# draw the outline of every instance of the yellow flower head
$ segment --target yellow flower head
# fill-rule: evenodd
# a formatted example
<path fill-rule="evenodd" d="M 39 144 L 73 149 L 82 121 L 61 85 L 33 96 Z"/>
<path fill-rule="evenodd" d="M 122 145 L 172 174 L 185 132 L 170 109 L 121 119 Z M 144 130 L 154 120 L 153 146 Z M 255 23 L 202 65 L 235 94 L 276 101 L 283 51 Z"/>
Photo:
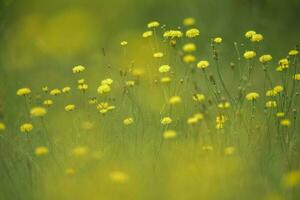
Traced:
<path fill-rule="evenodd" d="M 155 28 L 161 25 L 160 24 L 158 21 L 151 21 L 153 22 L 149 22 L 147 25 L 148 28 Z"/>
<path fill-rule="evenodd" d="M 127 41 L 124 41 L 120 42 L 120 44 L 121 46 L 125 46 L 129 44 L 128 43 Z"/>
<path fill-rule="evenodd" d="M 111 85 L 113 82 L 114 81 L 110 78 L 106 78 L 108 79 L 105 79 L 101 81 L 101 85 Z"/>
<path fill-rule="evenodd" d="M 291 50 L 290 50 L 288 54 L 291 56 L 295 56 L 299 54 L 299 51 L 295 49 Z"/>
<path fill-rule="evenodd" d="M 127 182 L 128 182 L 129 178 L 128 174 L 125 173 L 121 171 L 113 171 L 111 172 L 110 172 L 109 176 L 111 180 L 112 181 L 119 184 L 123 184 Z"/>
<path fill-rule="evenodd" d="M 226 109 L 230 107 L 230 103 L 226 101 L 226 102 L 219 103 L 218 106 L 219 109 Z"/>
<path fill-rule="evenodd" d="M 43 92 L 47 93 L 49 90 L 47 86 L 43 86 L 42 89 Z"/>
<path fill-rule="evenodd" d="M 104 85 L 100 85 L 97 90 L 97 91 L 99 94 L 103 94 L 107 93 L 111 91 L 111 87 L 107 84 L 102 84 Z"/>
<path fill-rule="evenodd" d="M 218 44 L 222 43 L 222 38 L 221 37 L 217 37 L 213 39 L 214 43 Z"/>
<path fill-rule="evenodd" d="M 163 133 L 163 138 L 166 139 L 172 139 L 176 137 L 177 135 L 176 131 L 172 130 L 168 130 Z"/>
<path fill-rule="evenodd" d="M 275 96 L 279 93 L 273 89 L 266 91 L 266 96 L 271 97 Z"/>
<path fill-rule="evenodd" d="M 163 37 L 167 38 L 171 38 L 171 39 L 175 38 L 179 38 L 183 36 L 183 33 L 181 31 L 177 30 L 168 30 L 170 31 L 166 31 L 163 35 Z"/>
<path fill-rule="evenodd" d="M 130 125 L 134 123 L 134 119 L 131 117 L 127 117 L 129 118 L 125 118 L 123 121 L 123 124 L 126 125 Z"/>
<path fill-rule="evenodd" d="M 84 71 L 85 69 L 85 67 L 81 65 L 76 65 L 78 66 L 74 66 L 72 70 L 74 74 L 76 73 L 80 73 Z"/>
<path fill-rule="evenodd" d="M 42 117 L 46 115 L 47 111 L 44 107 L 35 107 L 31 109 L 30 112 L 31 116 L 36 117 Z"/>
<path fill-rule="evenodd" d="M 255 92 L 250 92 L 252 93 L 248 93 L 246 96 L 246 99 L 250 101 L 253 101 L 257 99 L 257 97 L 258 99 L 260 95 L 259 94 Z"/>
<path fill-rule="evenodd" d="M 245 34 L 245 37 L 251 39 L 249 38 L 253 38 L 251 37 L 256 34 L 256 32 L 252 30 L 249 30 L 251 31 L 247 31 Z"/>
<path fill-rule="evenodd" d="M 56 96 L 60 94 L 61 94 L 61 90 L 56 88 L 57 89 L 53 89 L 50 91 L 50 95 Z"/>
<path fill-rule="evenodd" d="M 0 122 L 0 132 L 4 131 L 6 129 L 6 125 L 2 122 Z"/>
<path fill-rule="evenodd" d="M 259 42 L 263 40 L 263 35 L 261 34 L 256 34 L 252 35 L 252 36 L 250 40 L 252 41 L 250 42 Z"/>
<path fill-rule="evenodd" d="M 194 94 L 193 96 L 193 100 L 199 102 L 203 102 L 205 99 L 205 95 L 203 94 Z"/>
<path fill-rule="evenodd" d="M 168 65 L 163 65 L 159 67 L 158 71 L 161 73 L 166 73 L 170 71 L 171 67 Z"/>
<path fill-rule="evenodd" d="M 133 80 L 128 80 L 130 81 L 126 81 L 126 86 L 133 87 L 135 85 L 135 81 Z"/>
<path fill-rule="evenodd" d="M 161 58 L 165 55 L 161 52 L 157 52 L 153 54 L 153 57 L 156 58 Z"/>
<path fill-rule="evenodd" d="M 49 99 L 45 100 L 44 99 L 43 104 L 44 106 L 48 107 L 52 105 L 53 105 L 53 100 Z"/>
<path fill-rule="evenodd" d="M 265 105 L 267 108 L 273 108 L 277 107 L 277 102 L 275 101 L 267 101 Z"/>
<path fill-rule="evenodd" d="M 281 118 L 279 117 L 284 117 L 285 115 L 285 113 L 283 112 L 277 112 L 276 115 L 276 117 Z"/>
<path fill-rule="evenodd" d="M 66 110 L 64 111 L 72 111 L 76 109 L 74 108 L 76 108 L 74 104 L 68 104 L 70 105 L 66 105 L 64 109 Z"/>
<path fill-rule="evenodd" d="M 151 31 L 145 31 L 142 35 L 143 38 L 147 38 L 152 36 L 153 34 L 153 32 Z"/>
<path fill-rule="evenodd" d="M 201 69 L 204 69 L 208 67 L 209 66 L 209 62 L 205 60 L 201 60 L 203 61 L 199 61 L 197 64 L 197 67 Z"/>
<path fill-rule="evenodd" d="M 266 63 L 272 60 L 272 56 L 268 54 L 264 55 L 262 55 L 259 59 L 260 62 L 262 63 Z"/>
<path fill-rule="evenodd" d="M 169 117 L 165 117 L 161 119 L 161 124 L 163 125 L 167 125 L 171 123 L 172 123 L 172 119 Z"/>
<path fill-rule="evenodd" d="M 278 93 L 282 92 L 284 89 L 282 85 L 278 85 L 274 87 L 273 90 Z"/>
<path fill-rule="evenodd" d="M 244 56 L 245 59 L 251 59 L 255 57 L 256 56 L 256 52 L 254 51 L 246 51 L 243 56 Z"/>
<path fill-rule="evenodd" d="M 183 61 L 188 64 L 191 63 L 195 62 L 196 61 L 196 57 L 190 54 L 187 55 L 186 54 L 183 58 Z"/>
<path fill-rule="evenodd" d="M 295 74 L 294 77 L 295 80 L 300 81 L 300 74 Z"/>
<path fill-rule="evenodd" d="M 103 114 L 107 113 L 107 112 L 112 110 L 115 109 L 115 106 L 112 106 L 110 105 L 106 102 L 102 102 L 98 104 L 97 107 L 97 108 L 101 114 Z"/>
<path fill-rule="evenodd" d="M 70 87 L 64 87 L 63 89 L 62 87 L 62 92 L 65 93 L 69 93 L 71 89 Z"/>
<path fill-rule="evenodd" d="M 78 89 L 82 91 L 86 91 L 88 89 L 88 85 L 86 84 L 80 84 L 79 86 L 78 84 Z"/>
<path fill-rule="evenodd" d="M 75 147 L 72 151 L 72 154 L 75 156 L 80 157 L 85 156 L 88 152 L 88 148 L 84 146 L 79 146 Z"/>
<path fill-rule="evenodd" d="M 170 83 L 171 82 L 171 78 L 169 76 L 165 76 L 161 78 L 160 81 L 162 83 Z"/>
<path fill-rule="evenodd" d="M 49 149 L 47 147 L 43 146 L 40 146 L 36 148 L 35 151 L 35 155 L 40 156 L 44 155 L 49 153 Z"/>
<path fill-rule="evenodd" d="M 19 96 L 25 96 L 30 94 L 31 92 L 30 88 L 21 88 L 17 90 L 16 94 Z"/>
<path fill-rule="evenodd" d="M 190 17 L 186 18 L 183 20 L 183 25 L 187 26 L 191 26 L 195 24 L 196 20 L 194 18 Z"/>
<path fill-rule="evenodd" d="M 281 125 L 287 127 L 289 127 L 291 125 L 291 121 L 288 119 L 282 119 L 280 122 Z"/>
<path fill-rule="evenodd" d="M 189 53 L 196 51 L 196 45 L 193 43 L 189 43 L 185 44 L 182 48 L 183 51 Z"/>
<path fill-rule="evenodd" d="M 195 28 L 194 28 L 187 30 L 185 34 L 187 36 L 185 37 L 192 38 L 196 37 L 200 35 L 200 33 L 199 29 Z"/>
<path fill-rule="evenodd" d="M 20 131 L 24 133 L 29 133 L 31 130 L 32 132 L 33 126 L 31 123 L 25 123 L 20 126 Z"/>
<path fill-rule="evenodd" d="M 179 96 L 172 96 L 171 98 L 170 96 L 169 103 L 175 105 L 173 104 L 177 104 L 181 102 L 181 97 Z"/>

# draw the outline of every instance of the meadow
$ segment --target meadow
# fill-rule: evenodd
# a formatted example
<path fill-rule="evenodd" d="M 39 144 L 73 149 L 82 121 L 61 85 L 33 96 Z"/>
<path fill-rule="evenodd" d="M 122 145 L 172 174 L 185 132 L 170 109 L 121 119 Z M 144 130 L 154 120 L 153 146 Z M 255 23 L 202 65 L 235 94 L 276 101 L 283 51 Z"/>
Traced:
<path fill-rule="evenodd" d="M 95 199 L 117 200 L 152 199 L 189 200 L 199 199 L 218 200 L 246 199 L 279 200 L 296 200 L 300 198 L 300 138 L 299 133 L 300 85 L 299 50 L 292 33 L 290 38 L 286 35 L 288 47 L 277 48 L 279 42 L 270 42 L 269 37 L 274 41 L 274 35 L 251 28 L 233 34 L 212 33 L 201 27 L 201 21 L 196 17 L 183 17 L 177 21 L 173 20 L 170 25 L 157 18 L 149 20 L 143 19 L 144 23 L 138 30 L 123 32 L 113 39 L 105 37 L 109 42 L 96 38 L 94 24 L 85 18 L 89 16 L 78 10 L 69 10 L 64 14 L 54 17 L 46 26 L 36 14 L 23 19 L 20 27 L 17 22 L 10 31 L 14 32 L 15 38 L 9 35 L 2 41 L 10 41 L 1 54 L 2 60 L 0 70 L 0 198 L 5 200 L 42 199 Z M 77 32 L 67 32 L 75 25 Z M 91 47 L 98 46 L 94 52 L 89 51 Z"/>

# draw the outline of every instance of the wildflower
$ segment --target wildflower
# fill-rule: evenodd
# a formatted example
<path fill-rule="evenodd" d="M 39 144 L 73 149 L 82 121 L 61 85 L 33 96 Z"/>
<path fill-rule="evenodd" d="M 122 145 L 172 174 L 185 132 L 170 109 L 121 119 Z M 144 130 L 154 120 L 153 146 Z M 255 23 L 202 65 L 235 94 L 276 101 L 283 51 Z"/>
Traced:
<path fill-rule="evenodd" d="M 191 38 L 193 38 L 200 35 L 200 33 L 199 29 L 193 28 L 188 30 L 187 30 L 185 34 L 186 34 L 186 37 Z"/>
<path fill-rule="evenodd" d="M 284 117 L 285 115 L 285 113 L 283 112 L 277 112 L 276 115 L 278 117 Z"/>
<path fill-rule="evenodd" d="M 160 80 L 161 83 L 167 83 L 171 82 L 171 78 L 169 76 L 164 76 L 166 77 L 162 77 Z"/>
<path fill-rule="evenodd" d="M 42 117 L 46 115 L 47 111 L 44 107 L 35 107 L 31 109 L 30 112 L 31 116 L 36 117 Z"/>
<path fill-rule="evenodd" d="M 111 85 L 113 82 L 114 81 L 110 78 L 108 78 L 101 81 L 102 86 L 103 85 Z"/>
<path fill-rule="evenodd" d="M 252 36 L 250 40 L 252 41 L 250 42 L 259 42 L 263 40 L 263 35 L 261 34 L 256 34 L 252 35 Z"/>
<path fill-rule="evenodd" d="M 129 43 L 127 41 L 123 41 L 119 44 L 122 46 L 125 46 Z"/>
<path fill-rule="evenodd" d="M 53 100 L 49 99 L 43 101 L 43 105 L 45 105 L 47 107 L 51 106 L 52 104 L 53 106 Z"/>
<path fill-rule="evenodd" d="M 213 151 L 214 147 L 213 149 L 213 146 L 209 145 L 204 145 L 203 147 L 202 145 L 202 150 L 205 151 Z"/>
<path fill-rule="evenodd" d="M 85 83 L 85 79 L 80 79 L 76 82 L 78 82 L 78 84 L 84 84 Z"/>
<path fill-rule="evenodd" d="M 264 55 L 262 55 L 259 59 L 260 62 L 263 63 L 263 64 L 268 62 L 272 60 L 272 56 L 268 54 Z"/>
<path fill-rule="evenodd" d="M 85 67 L 81 65 L 76 65 L 78 66 L 74 66 L 72 70 L 74 74 L 76 73 L 80 73 L 84 71 L 85 69 Z"/>
<path fill-rule="evenodd" d="M 161 52 L 157 52 L 153 54 L 153 57 L 156 58 L 161 58 L 165 55 Z"/>
<path fill-rule="evenodd" d="M 75 172 L 74 168 L 70 168 L 72 167 L 68 168 L 65 170 L 66 175 L 71 176 L 72 176 L 76 173 Z"/>
<path fill-rule="evenodd" d="M 194 113 L 194 118 L 195 118 L 199 121 L 203 119 L 204 117 L 202 113 L 196 113 L 195 115 Z"/>
<path fill-rule="evenodd" d="M 168 65 L 163 65 L 159 67 L 158 71 L 161 73 L 166 73 L 170 71 L 171 67 Z"/>
<path fill-rule="evenodd" d="M 63 93 L 69 93 L 71 89 L 70 87 L 64 87 L 62 90 Z"/>
<path fill-rule="evenodd" d="M 193 43 L 189 43 L 185 44 L 182 48 L 183 51 L 189 53 L 196 51 L 196 45 Z"/>
<path fill-rule="evenodd" d="M 277 107 L 277 102 L 275 101 L 267 101 L 265 105 L 267 108 L 273 108 Z"/>
<path fill-rule="evenodd" d="M 256 52 L 254 51 L 246 51 L 243 56 L 244 56 L 245 59 L 251 59 L 255 57 L 256 56 Z"/>
<path fill-rule="evenodd" d="M 222 38 L 221 37 L 217 37 L 213 39 L 214 43 L 220 44 L 221 42 L 222 44 Z"/>
<path fill-rule="evenodd" d="M 76 108 L 74 104 L 68 104 L 70 105 L 66 105 L 64 109 L 66 110 L 64 111 L 68 111 L 66 112 L 71 111 L 75 110 L 75 108 Z"/>
<path fill-rule="evenodd" d="M 216 129 L 221 129 L 225 126 L 224 125 L 226 119 L 224 115 L 220 115 L 216 117 Z"/>
<path fill-rule="evenodd" d="M 153 34 L 153 32 L 151 31 L 145 31 L 142 35 L 143 38 L 147 38 L 152 36 Z"/>
<path fill-rule="evenodd" d="M 49 153 L 49 149 L 47 147 L 43 146 L 38 146 L 40 147 L 35 148 L 35 153 L 37 156 L 41 156 Z"/>
<path fill-rule="evenodd" d="M 245 37 L 251 39 L 249 38 L 253 38 L 251 37 L 256 34 L 256 32 L 252 30 L 249 30 L 251 31 L 247 31 L 245 34 Z"/>
<path fill-rule="evenodd" d="M 192 63 L 196 61 L 196 60 L 195 56 L 188 54 L 189 55 L 185 55 L 183 58 L 183 60 L 184 62 L 190 64 L 188 63 Z"/>
<path fill-rule="evenodd" d="M 253 101 L 257 99 L 258 97 L 259 99 L 259 94 L 255 92 L 250 92 L 252 93 L 248 93 L 246 96 L 246 99 L 250 101 Z"/>
<path fill-rule="evenodd" d="M 33 126 L 31 123 L 25 123 L 20 126 L 20 131 L 25 133 L 29 133 L 31 130 L 32 132 Z"/>
<path fill-rule="evenodd" d="M 235 147 L 231 146 L 227 147 L 224 149 L 224 154 L 226 155 L 230 155 L 234 154 L 235 150 Z"/>
<path fill-rule="evenodd" d="M 285 66 L 289 65 L 289 60 L 285 58 L 281 59 L 280 59 L 278 63 L 280 66 Z"/>
<path fill-rule="evenodd" d="M 183 33 L 181 31 L 177 30 L 171 30 L 164 32 L 163 37 L 167 38 L 171 38 L 171 39 L 175 38 L 179 38 L 183 36 Z"/>
<path fill-rule="evenodd" d="M 46 93 L 47 93 L 49 89 L 47 88 L 49 87 L 46 86 L 42 87 L 42 91 Z"/>
<path fill-rule="evenodd" d="M 284 90 L 283 86 L 279 85 L 278 85 L 274 87 L 273 90 L 278 93 L 282 92 Z"/>
<path fill-rule="evenodd" d="M 163 138 L 166 139 L 171 139 L 176 137 L 177 135 L 176 131 L 172 130 L 168 130 L 163 133 Z"/>
<path fill-rule="evenodd" d="M 290 50 L 288 54 L 291 56 L 295 56 L 299 54 L 299 51 L 295 49 L 291 50 Z"/>
<path fill-rule="evenodd" d="M 165 117 L 161 119 L 161 124 L 163 125 L 167 125 L 171 123 L 172 123 L 172 119 L 169 117 Z"/>
<path fill-rule="evenodd" d="M 282 181 L 283 181 L 283 185 L 287 188 L 293 188 L 298 185 L 300 184 L 300 170 L 293 170 L 295 171 L 291 171 L 284 175 Z"/>
<path fill-rule="evenodd" d="M 0 132 L 4 131 L 6 129 L 6 125 L 2 122 L 0 122 Z"/>
<path fill-rule="evenodd" d="M 295 80 L 300 81 L 300 74 L 295 74 L 294 77 Z"/>
<path fill-rule="evenodd" d="M 126 81 L 126 86 L 133 87 L 135 85 L 135 81 L 131 80 L 132 81 Z"/>
<path fill-rule="evenodd" d="M 107 84 L 102 84 L 104 85 L 100 85 L 97 90 L 98 93 L 103 94 L 107 93 L 111 91 L 111 87 Z"/>
<path fill-rule="evenodd" d="M 169 103 L 172 104 L 177 104 L 181 102 L 181 97 L 179 96 L 172 96 L 171 98 L 170 96 Z"/>
<path fill-rule="evenodd" d="M 183 20 L 183 25 L 187 26 L 191 26 L 195 24 L 196 20 L 194 18 L 190 17 L 186 18 Z"/>
<path fill-rule="evenodd" d="M 17 90 L 16 94 L 19 96 L 25 96 L 30 94 L 31 92 L 30 88 L 21 88 Z"/>
<path fill-rule="evenodd" d="M 78 89 L 82 91 L 86 91 L 88 89 L 88 85 L 86 84 L 80 84 L 79 86 L 78 84 Z"/>
<path fill-rule="evenodd" d="M 197 67 L 201 69 L 204 69 L 208 67 L 209 66 L 209 62 L 205 60 L 201 60 L 203 61 L 199 61 L 197 64 Z"/>
<path fill-rule="evenodd" d="M 199 102 L 203 102 L 205 99 L 205 95 L 203 94 L 194 94 L 193 96 L 193 100 Z"/>
<path fill-rule="evenodd" d="M 56 96 L 60 94 L 61 94 L 61 90 L 56 88 L 57 89 L 53 89 L 50 91 L 50 95 Z"/>
<path fill-rule="evenodd" d="M 227 102 L 223 102 L 218 104 L 218 108 L 222 109 L 226 109 L 230 107 L 230 103 L 226 101 Z"/>
<path fill-rule="evenodd" d="M 112 106 L 110 105 L 106 102 L 102 102 L 98 104 L 97 107 L 97 108 L 101 114 L 104 114 L 111 110 L 115 109 L 115 106 Z"/>
<path fill-rule="evenodd" d="M 131 117 L 127 117 L 129 118 L 125 118 L 123 121 L 123 124 L 126 125 L 130 125 L 134 123 L 134 119 Z"/>
<path fill-rule="evenodd" d="M 288 127 L 292 124 L 291 123 L 289 119 L 282 119 L 280 122 L 281 125 L 287 127 Z"/>
<path fill-rule="evenodd" d="M 129 178 L 128 174 L 125 173 L 121 171 L 113 171 L 111 172 L 110 172 L 109 176 L 111 180 L 112 181 L 116 183 L 122 184 L 126 183 L 129 179 Z"/>
<path fill-rule="evenodd" d="M 159 26 L 161 24 L 157 21 L 151 21 L 153 22 L 149 22 L 147 26 L 149 28 L 155 28 Z"/>
<path fill-rule="evenodd" d="M 187 120 L 188 125 L 189 124 L 193 124 L 192 125 L 197 123 L 198 121 L 198 119 L 194 117 L 189 117 Z"/>
<path fill-rule="evenodd" d="M 266 92 L 266 96 L 271 97 L 275 96 L 279 93 L 273 89 L 270 90 L 267 90 Z"/>
<path fill-rule="evenodd" d="M 95 97 L 91 97 L 89 100 L 89 104 L 93 104 L 97 103 L 97 99 Z"/>
<path fill-rule="evenodd" d="M 72 154 L 75 156 L 80 157 L 85 156 L 88 152 L 88 148 L 84 146 L 79 146 L 75 147 L 72 151 Z"/>

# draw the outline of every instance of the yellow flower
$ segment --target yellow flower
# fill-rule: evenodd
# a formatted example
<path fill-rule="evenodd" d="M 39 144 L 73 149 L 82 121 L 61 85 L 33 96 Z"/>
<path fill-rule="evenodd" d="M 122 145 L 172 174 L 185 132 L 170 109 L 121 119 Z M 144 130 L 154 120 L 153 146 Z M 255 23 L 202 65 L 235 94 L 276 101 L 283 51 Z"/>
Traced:
<path fill-rule="evenodd" d="M 274 87 L 273 90 L 278 93 L 282 92 L 284 90 L 283 86 L 279 85 L 278 85 Z"/>
<path fill-rule="evenodd" d="M 71 88 L 69 87 L 64 87 L 63 89 L 62 87 L 62 92 L 65 93 L 66 93 L 70 92 Z"/>
<path fill-rule="evenodd" d="M 196 20 L 194 18 L 190 17 L 186 18 L 183 20 L 183 25 L 187 26 L 191 26 L 195 24 Z"/>
<path fill-rule="evenodd" d="M 84 71 L 85 69 L 85 67 L 81 65 L 77 65 L 79 66 L 74 66 L 72 70 L 74 74 L 76 73 L 80 73 Z"/>
<path fill-rule="evenodd" d="M 30 94 L 31 92 L 30 88 L 21 88 L 17 90 L 16 94 L 19 96 L 25 96 Z"/>
<path fill-rule="evenodd" d="M 157 21 L 151 21 L 153 22 L 149 22 L 147 25 L 148 28 L 155 28 L 159 26 L 161 24 Z"/>
<path fill-rule="evenodd" d="M 165 32 L 164 31 L 163 37 L 168 38 L 179 38 L 183 36 L 183 33 L 181 31 L 177 30 L 170 30 Z"/>
<path fill-rule="evenodd" d="M 282 181 L 283 181 L 283 185 L 287 188 L 293 188 L 298 185 L 300 184 L 300 170 L 293 170 L 295 171 L 291 171 L 284 175 Z"/>
<path fill-rule="evenodd" d="M 194 28 L 187 30 L 185 34 L 186 34 L 186 37 L 191 38 L 192 38 L 196 37 L 200 35 L 200 33 L 199 29 L 195 28 Z"/>
<path fill-rule="evenodd" d="M 185 55 L 183 58 L 183 60 L 184 62 L 190 64 L 188 63 L 192 63 L 196 61 L 196 60 L 195 56 L 188 54 L 189 55 Z"/>
<path fill-rule="evenodd" d="M 101 114 L 103 114 L 107 113 L 107 112 L 112 110 L 115 109 L 115 106 L 112 106 L 110 105 L 106 102 L 102 102 L 98 104 L 97 107 L 97 108 Z"/>
<path fill-rule="evenodd" d="M 128 174 L 125 173 L 121 171 L 113 171 L 111 172 L 110 172 L 109 176 L 111 180 L 112 181 L 119 184 L 123 184 L 127 182 L 128 182 L 129 178 Z"/>
<path fill-rule="evenodd" d="M 285 115 L 285 113 L 283 112 L 277 112 L 276 115 L 278 117 L 284 117 Z"/>
<path fill-rule="evenodd" d="M 235 147 L 231 146 L 227 147 L 224 149 L 224 154 L 226 155 L 230 155 L 234 154 L 235 150 Z"/>
<path fill-rule="evenodd" d="M 0 122 L 0 132 L 4 131 L 6 129 L 6 125 L 2 122 Z"/>
<path fill-rule="evenodd" d="M 72 151 L 72 154 L 75 156 L 80 157 L 85 156 L 88 152 L 88 148 L 84 146 L 79 146 L 75 147 Z"/>
<path fill-rule="evenodd" d="M 266 93 L 266 96 L 271 97 L 275 96 L 279 93 L 273 89 L 270 89 L 272 90 L 268 90 Z"/>
<path fill-rule="evenodd" d="M 278 63 L 280 66 L 284 66 L 289 65 L 289 60 L 285 58 L 281 59 L 280 59 Z"/>
<path fill-rule="evenodd" d="M 245 59 L 251 59 L 255 57 L 256 56 L 256 52 L 254 51 L 246 51 L 243 56 L 244 56 Z"/>
<path fill-rule="evenodd" d="M 142 35 L 143 38 L 147 38 L 152 36 L 153 34 L 153 32 L 151 31 L 145 31 Z"/>
<path fill-rule="evenodd" d="M 64 111 L 72 111 L 76 109 L 74 108 L 76 108 L 74 104 L 68 104 L 70 105 L 66 105 L 64 109 L 66 110 Z"/>
<path fill-rule="evenodd" d="M 124 41 L 120 42 L 120 44 L 121 46 L 125 46 L 129 44 L 128 43 L 127 41 Z"/>
<path fill-rule="evenodd" d="M 47 147 L 43 146 L 38 146 L 40 147 L 35 148 L 35 153 L 37 156 L 41 156 L 49 153 L 49 149 Z"/>
<path fill-rule="evenodd" d="M 218 104 L 218 108 L 222 109 L 226 109 L 230 107 L 230 103 L 226 101 L 227 102 L 223 102 Z"/>
<path fill-rule="evenodd" d="M 294 77 L 295 80 L 300 81 L 300 74 L 295 74 Z"/>
<path fill-rule="evenodd" d="M 73 176 L 75 173 L 75 169 L 70 167 L 69 169 L 68 167 L 65 171 L 66 175 L 71 176 Z"/>
<path fill-rule="evenodd" d="M 161 52 L 157 52 L 153 54 L 153 57 L 156 58 L 161 58 L 165 55 Z"/>
<path fill-rule="evenodd" d="M 196 51 L 196 45 L 193 43 L 189 43 L 185 44 L 182 48 L 183 51 L 189 53 Z"/>
<path fill-rule="evenodd" d="M 159 67 L 158 71 L 161 73 L 166 73 L 170 71 L 171 67 L 168 65 L 163 65 Z"/>
<path fill-rule="evenodd" d="M 89 104 L 93 104 L 97 103 L 97 101 L 96 97 L 91 97 L 89 100 Z"/>
<path fill-rule="evenodd" d="M 172 104 L 177 104 L 181 102 L 181 97 L 179 96 L 172 96 L 171 98 L 170 96 L 169 103 Z"/>
<path fill-rule="evenodd" d="M 299 54 L 299 51 L 295 49 L 291 50 L 290 50 L 288 54 L 291 56 L 295 56 Z"/>
<path fill-rule="evenodd" d="M 272 56 L 268 54 L 264 55 L 262 55 L 259 59 L 260 62 L 262 63 L 266 63 L 272 60 Z"/>
<path fill-rule="evenodd" d="M 292 124 L 291 123 L 289 119 L 282 119 L 280 122 L 281 125 L 287 127 L 288 127 Z"/>
<path fill-rule="evenodd" d="M 111 85 L 113 82 L 114 81 L 110 78 L 106 78 L 108 79 L 105 79 L 101 81 L 101 85 Z"/>
<path fill-rule="evenodd" d="M 56 96 L 60 94 L 61 94 L 61 90 L 60 90 L 56 88 L 57 89 L 53 89 L 50 91 L 50 95 Z"/>
<path fill-rule="evenodd" d="M 263 35 L 261 34 L 256 34 L 252 35 L 252 36 L 250 40 L 253 42 L 259 42 L 263 40 Z"/>
<path fill-rule="evenodd" d="M 224 115 L 220 115 L 216 117 L 216 129 L 223 129 L 225 122 L 226 119 Z"/>
<path fill-rule="evenodd" d="M 43 92 L 47 93 L 48 91 L 49 90 L 47 86 L 43 86 L 42 89 Z"/>
<path fill-rule="evenodd" d="M 98 93 L 103 94 L 107 93 L 111 91 L 111 87 L 109 85 L 105 84 L 101 85 L 100 85 L 97 90 Z"/>
<path fill-rule="evenodd" d="M 187 120 L 188 125 L 189 124 L 193 124 L 192 125 L 197 123 L 198 121 L 198 119 L 194 117 L 189 117 Z"/>
<path fill-rule="evenodd" d="M 47 107 L 51 106 L 52 104 L 53 106 L 53 100 L 49 99 L 43 101 L 43 105 L 45 105 Z"/>
<path fill-rule="evenodd" d="M 222 43 L 222 38 L 220 37 L 216 37 L 215 39 L 214 37 L 214 41 L 213 39 L 214 43 L 220 44 L 218 43 Z"/>
<path fill-rule="evenodd" d="M 78 82 L 78 84 L 84 84 L 85 83 L 85 79 L 80 79 L 76 82 Z"/>
<path fill-rule="evenodd" d="M 169 76 L 164 76 L 166 77 L 162 77 L 160 80 L 161 83 L 167 83 L 171 82 L 171 78 Z"/>
<path fill-rule="evenodd" d="M 172 119 L 169 117 L 165 117 L 161 119 L 161 124 L 163 125 L 167 125 L 171 123 L 172 123 Z"/>
<path fill-rule="evenodd" d="M 163 133 L 163 138 L 166 139 L 171 139 L 176 137 L 177 135 L 176 131 L 172 130 L 168 130 Z"/>
<path fill-rule="evenodd" d="M 193 100 L 197 101 L 198 102 L 203 102 L 205 99 L 205 95 L 203 94 L 194 94 L 193 96 Z"/>
<path fill-rule="evenodd" d="M 259 94 L 255 92 L 250 92 L 252 93 L 248 93 L 246 96 L 246 99 L 250 101 L 257 100 L 255 99 L 259 98 L 260 95 Z"/>
<path fill-rule="evenodd" d="M 267 101 L 265 105 L 267 108 L 273 108 L 277 107 L 277 102 L 275 101 Z"/>
<path fill-rule="evenodd" d="M 35 107 L 31 109 L 30 112 L 31 116 L 36 117 L 42 117 L 46 115 L 47 111 L 44 107 Z"/>
<path fill-rule="evenodd" d="M 204 117 L 202 113 L 196 113 L 195 115 L 194 113 L 194 118 L 195 118 L 199 121 L 203 119 Z"/>
<path fill-rule="evenodd" d="M 197 67 L 201 69 L 204 69 L 208 67 L 209 66 L 209 62 L 205 60 L 201 60 L 203 61 L 199 61 L 197 64 Z"/>
<path fill-rule="evenodd" d="M 130 125 L 134 123 L 134 119 L 131 117 L 127 117 L 129 118 L 125 118 L 123 121 L 123 124 L 126 125 Z"/>
<path fill-rule="evenodd" d="M 33 126 L 31 123 L 25 123 L 20 126 L 20 131 L 25 133 L 29 133 L 31 130 L 32 132 Z"/>
<path fill-rule="evenodd" d="M 126 81 L 126 86 L 133 87 L 135 85 L 135 81 L 131 80 L 130 81 Z"/>
<path fill-rule="evenodd" d="M 256 32 L 252 30 L 249 30 L 251 31 L 247 31 L 245 34 L 245 37 L 251 39 L 249 38 L 253 38 L 251 37 L 256 34 Z"/>
<path fill-rule="evenodd" d="M 79 86 L 78 84 L 78 89 L 82 91 L 86 91 L 88 89 L 88 85 L 86 84 L 80 84 Z"/>

